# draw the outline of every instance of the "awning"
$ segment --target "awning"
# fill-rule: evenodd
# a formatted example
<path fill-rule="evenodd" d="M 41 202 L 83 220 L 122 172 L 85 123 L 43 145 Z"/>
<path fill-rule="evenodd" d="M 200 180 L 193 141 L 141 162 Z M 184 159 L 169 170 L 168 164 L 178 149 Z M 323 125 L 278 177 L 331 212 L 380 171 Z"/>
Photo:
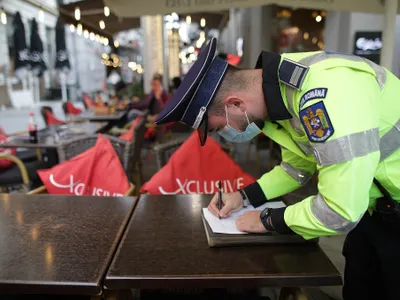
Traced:
<path fill-rule="evenodd" d="M 226 10 L 232 8 L 259 6 L 274 4 L 281 6 L 288 6 L 298 8 L 302 8 L 317 9 L 331 11 L 346 11 L 370 13 L 384 13 L 384 1 L 378 0 L 208 0 L 204 1 L 200 0 L 103 0 L 116 15 L 123 17 L 137 17 L 145 15 L 168 14 L 174 12 L 179 14 L 184 13 L 189 13 L 203 11 L 205 12 Z"/>
<path fill-rule="evenodd" d="M 134 16 L 123 16 L 115 13 L 109 4 L 105 4 L 110 7 L 110 15 L 105 18 L 104 11 L 104 5 L 103 1 L 95 0 L 84 0 L 59 6 L 60 17 L 64 23 L 77 25 L 80 22 L 84 28 L 97 34 L 110 38 L 115 34 L 121 31 L 138 28 L 141 26 L 140 17 L 143 14 L 138 14 Z M 191 19 L 193 23 L 200 23 L 201 18 L 205 18 L 207 28 L 211 28 L 222 29 L 226 24 L 229 18 L 229 10 L 213 12 L 198 12 L 191 14 Z M 79 7 L 81 14 L 81 21 L 76 21 L 74 17 L 74 12 L 76 7 Z M 102 19 L 106 26 L 104 30 L 100 29 L 99 24 Z M 185 21 L 186 15 L 181 15 L 181 21 Z"/>
<path fill-rule="evenodd" d="M 60 17 L 64 23 L 77 25 L 77 23 L 81 23 L 84 28 L 97 34 L 110 38 L 115 34 L 121 31 L 140 27 L 140 17 L 120 17 L 113 13 L 112 8 L 110 14 L 107 18 L 104 14 L 104 5 L 103 1 L 95 0 L 85 0 L 59 6 Z M 74 17 L 74 12 L 76 7 L 79 7 L 81 14 L 81 21 L 76 21 Z M 105 29 L 103 30 L 99 27 L 99 23 L 102 19 L 105 23 Z"/>

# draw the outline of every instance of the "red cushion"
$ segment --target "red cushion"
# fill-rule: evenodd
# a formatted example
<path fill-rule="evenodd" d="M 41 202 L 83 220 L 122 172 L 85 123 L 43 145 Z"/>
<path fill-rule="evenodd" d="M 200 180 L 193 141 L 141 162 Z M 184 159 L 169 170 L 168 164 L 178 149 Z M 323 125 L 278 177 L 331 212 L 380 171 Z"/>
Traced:
<path fill-rule="evenodd" d="M 154 128 L 147 128 L 145 133 L 144 138 L 147 140 L 155 138 L 156 134 L 156 129 Z"/>
<path fill-rule="evenodd" d="M 129 190 L 129 182 L 117 154 L 109 140 L 103 136 L 99 134 L 96 145 L 92 148 L 71 159 L 60 164 L 50 169 L 43 170 L 39 170 L 38 173 L 49 194 L 62 194 L 81 195 L 104 196 L 121 196 Z"/>
<path fill-rule="evenodd" d="M 78 114 L 82 113 L 82 110 L 81 109 L 77 108 L 69 101 L 68 101 L 66 105 L 68 114 L 76 115 L 80 115 Z"/>
<path fill-rule="evenodd" d="M 83 99 L 87 108 L 92 108 L 95 104 L 94 100 L 87 95 L 85 93 L 83 96 Z"/>
<path fill-rule="evenodd" d="M 217 183 L 221 179 L 224 192 L 233 192 L 250 184 L 255 182 L 255 178 L 244 172 L 221 147 L 216 141 L 209 137 L 204 147 L 200 146 L 197 132 L 193 132 L 192 134 L 171 157 L 168 163 L 147 182 L 142 187 L 141 192 L 153 194 L 213 194 L 217 192 Z"/>
<path fill-rule="evenodd" d="M 65 124 L 65 122 L 58 119 L 48 110 L 46 110 L 45 113 L 47 120 L 48 127 L 49 126 L 60 124 Z"/>
<path fill-rule="evenodd" d="M 134 132 L 136 127 L 139 123 L 141 119 L 141 116 L 140 116 L 136 118 L 128 132 L 125 133 L 119 136 L 120 139 L 128 141 L 132 141 L 134 136 Z"/>

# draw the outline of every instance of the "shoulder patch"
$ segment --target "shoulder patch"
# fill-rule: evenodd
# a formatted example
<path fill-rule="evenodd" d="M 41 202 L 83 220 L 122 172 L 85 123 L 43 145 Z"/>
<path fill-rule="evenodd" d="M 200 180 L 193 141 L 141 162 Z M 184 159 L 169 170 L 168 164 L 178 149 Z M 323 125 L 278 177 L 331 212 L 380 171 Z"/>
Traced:
<path fill-rule="evenodd" d="M 299 106 L 300 110 L 304 105 L 307 102 L 314 99 L 322 99 L 326 98 L 327 93 L 328 89 L 326 88 L 315 88 L 310 90 L 309 90 L 301 97 Z"/>
<path fill-rule="evenodd" d="M 299 116 L 308 137 L 311 142 L 325 142 L 329 137 L 333 135 L 334 129 L 330 120 L 324 104 L 322 101 L 320 101 L 300 111 Z"/>
<path fill-rule="evenodd" d="M 310 68 L 302 64 L 284 58 L 279 68 L 279 80 L 287 85 L 288 85 L 295 89 L 300 90 L 306 75 L 309 69 Z"/>

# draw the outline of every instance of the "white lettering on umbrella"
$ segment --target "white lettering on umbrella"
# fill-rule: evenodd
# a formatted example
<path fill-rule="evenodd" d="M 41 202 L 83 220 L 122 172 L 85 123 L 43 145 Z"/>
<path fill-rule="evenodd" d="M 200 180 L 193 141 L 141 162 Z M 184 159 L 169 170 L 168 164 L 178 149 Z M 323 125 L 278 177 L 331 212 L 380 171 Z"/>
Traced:
<path fill-rule="evenodd" d="M 180 178 L 176 178 L 176 182 L 178 186 L 178 189 L 174 191 L 166 191 L 163 186 L 159 186 L 158 188 L 161 194 L 168 195 L 173 195 L 181 193 L 184 194 L 203 194 L 201 193 L 210 194 L 214 194 L 218 189 L 218 185 L 219 181 L 209 181 L 187 180 L 186 178 L 183 184 Z M 228 180 L 222 180 L 222 188 L 223 192 L 233 192 L 240 189 L 244 186 L 244 180 L 243 176 L 238 178 L 232 181 Z M 201 186 L 204 188 L 201 192 Z"/>
<path fill-rule="evenodd" d="M 169 195 L 171 195 L 178 194 L 181 190 L 183 194 L 186 194 L 185 189 L 186 183 L 187 185 L 187 181 L 186 179 L 184 183 L 183 186 L 180 180 L 180 179 L 176 179 L 177 182 L 179 187 L 177 191 L 173 192 L 166 192 L 160 185 L 159 190 L 162 194 Z"/>
<path fill-rule="evenodd" d="M 81 181 L 74 182 L 74 176 L 72 175 L 69 176 L 69 183 L 67 184 L 62 184 L 57 182 L 54 177 L 54 174 L 50 174 L 49 179 L 50 183 L 54 186 L 61 189 L 68 189 L 71 194 L 78 195 L 83 195 L 86 189 L 86 188 L 85 184 L 80 182 Z M 111 192 L 101 188 L 98 188 L 94 187 L 92 193 L 90 193 L 91 195 L 96 196 L 111 196 Z M 112 193 L 112 196 L 115 197 L 123 196 L 123 194 L 117 193 Z M 91 187 L 87 187 L 88 191 Z"/>

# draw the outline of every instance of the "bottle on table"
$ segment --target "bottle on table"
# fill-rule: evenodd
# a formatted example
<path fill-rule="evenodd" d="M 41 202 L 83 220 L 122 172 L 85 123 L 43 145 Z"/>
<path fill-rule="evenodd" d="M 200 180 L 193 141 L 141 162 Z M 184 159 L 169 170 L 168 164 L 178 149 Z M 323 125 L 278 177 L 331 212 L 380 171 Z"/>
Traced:
<path fill-rule="evenodd" d="M 32 143 L 36 143 L 38 142 L 37 131 L 37 124 L 33 112 L 32 112 L 28 115 L 30 116 L 29 119 L 28 129 L 30 138 L 30 140 Z"/>

